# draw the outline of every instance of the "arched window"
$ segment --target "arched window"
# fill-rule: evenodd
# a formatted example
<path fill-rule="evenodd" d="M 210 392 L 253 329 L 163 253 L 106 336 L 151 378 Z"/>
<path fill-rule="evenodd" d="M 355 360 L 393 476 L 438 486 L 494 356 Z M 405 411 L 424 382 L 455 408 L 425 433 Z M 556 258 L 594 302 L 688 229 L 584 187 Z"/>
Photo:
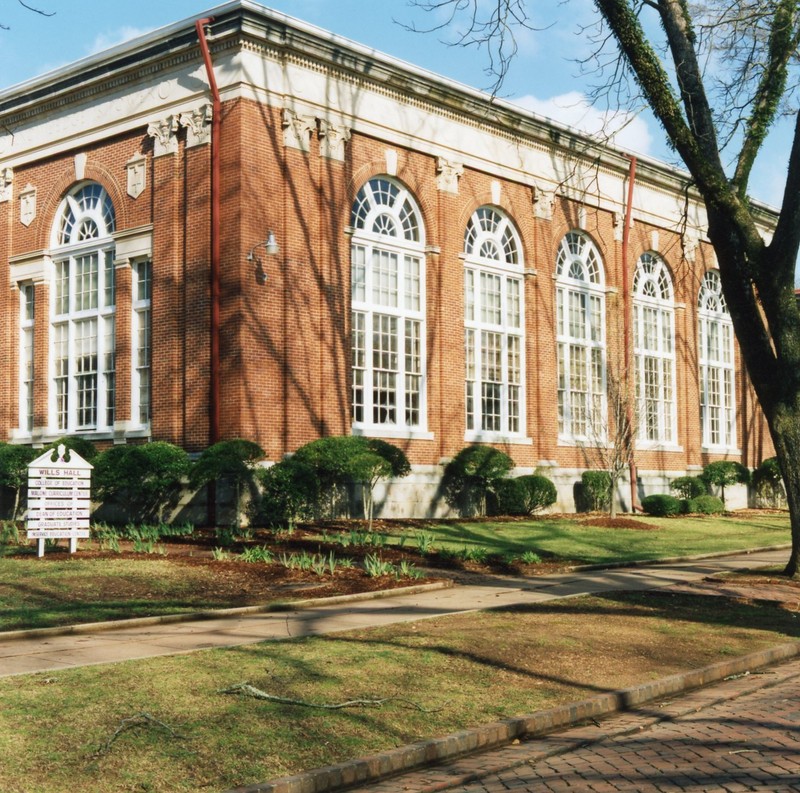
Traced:
<path fill-rule="evenodd" d="M 634 275 L 633 286 L 634 338 L 635 382 L 637 409 L 638 439 L 645 442 L 673 443 L 676 436 L 674 318 L 673 286 L 669 273 L 663 261 L 654 253 L 644 253 L 640 258 Z"/>
<path fill-rule="evenodd" d="M 722 292 L 718 271 L 705 272 L 698 299 L 700 406 L 703 446 L 729 449 L 736 446 L 733 327 Z"/>
<path fill-rule="evenodd" d="M 419 210 L 407 189 L 387 176 L 370 179 L 359 191 L 353 204 L 351 218 L 353 233 L 351 249 L 352 355 L 352 419 L 354 429 L 379 434 L 425 429 L 425 300 L 424 237 Z"/>
<path fill-rule="evenodd" d="M 485 206 L 475 210 L 468 223 L 465 234 L 465 351 L 466 369 L 465 386 L 467 435 L 473 440 L 524 434 L 524 315 L 522 281 L 521 246 L 518 234 L 510 220 L 497 209 Z"/>
<path fill-rule="evenodd" d="M 574 231 L 566 234 L 559 247 L 556 265 L 557 389 L 559 435 L 562 439 L 599 442 L 605 438 L 605 305 L 603 269 L 601 258 L 592 241 L 584 234 Z"/>
<path fill-rule="evenodd" d="M 96 183 L 85 183 L 73 189 L 63 200 L 56 214 L 51 247 L 54 271 L 51 305 L 52 340 L 50 426 L 57 432 L 111 431 L 114 423 L 115 409 L 115 284 L 113 233 L 115 229 L 114 207 L 106 191 Z"/>

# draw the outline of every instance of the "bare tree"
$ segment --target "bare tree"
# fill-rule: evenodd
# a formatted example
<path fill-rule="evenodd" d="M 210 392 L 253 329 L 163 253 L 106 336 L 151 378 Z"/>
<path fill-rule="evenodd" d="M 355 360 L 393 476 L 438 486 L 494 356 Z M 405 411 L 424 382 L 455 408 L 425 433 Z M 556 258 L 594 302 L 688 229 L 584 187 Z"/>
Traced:
<path fill-rule="evenodd" d="M 28 10 L 46 17 L 50 17 L 55 15 L 55 12 L 48 12 L 32 6 L 28 4 L 22 0 L 17 0 L 18 4 Z M 9 30 L 10 26 L 0 23 L 0 29 Z"/>
<path fill-rule="evenodd" d="M 606 375 L 607 379 L 606 392 L 608 403 L 608 411 L 595 410 L 589 423 L 590 431 L 589 444 L 581 444 L 581 450 L 588 467 L 607 472 L 609 479 L 609 514 L 611 518 L 616 518 L 619 499 L 619 486 L 626 472 L 633 472 L 632 463 L 634 459 L 637 413 L 630 386 L 624 375 L 620 375 L 613 366 L 608 365 Z M 635 504 L 631 504 L 629 509 L 633 510 Z"/>
<path fill-rule="evenodd" d="M 593 0 L 598 15 L 592 64 L 604 75 L 599 92 L 619 98 L 643 98 L 665 130 L 669 142 L 684 163 L 707 212 L 708 235 L 718 261 L 722 287 L 745 365 L 766 419 L 783 476 L 790 511 L 792 547 L 785 573 L 800 576 L 800 316 L 794 290 L 794 272 L 800 246 L 800 114 L 797 107 L 800 33 L 800 0 L 703 0 L 702 5 L 682 0 Z M 508 35 L 528 25 L 524 0 L 500 0 L 486 5 L 478 0 L 417 1 L 422 8 L 448 8 L 466 24 L 458 35 L 462 43 L 492 47 L 490 65 L 501 80 L 515 52 Z M 784 195 L 771 241 L 765 241 L 759 230 L 760 210 L 748 200 L 748 185 L 754 163 L 771 128 L 784 113 L 794 119 L 794 137 L 788 157 Z"/>

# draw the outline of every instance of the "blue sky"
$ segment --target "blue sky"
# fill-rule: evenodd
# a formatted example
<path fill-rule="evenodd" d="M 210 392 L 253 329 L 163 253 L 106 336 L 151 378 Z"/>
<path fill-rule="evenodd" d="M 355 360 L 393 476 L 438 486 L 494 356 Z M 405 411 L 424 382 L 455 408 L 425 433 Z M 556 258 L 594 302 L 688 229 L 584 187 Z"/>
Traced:
<path fill-rule="evenodd" d="M 93 0 L 26 0 L 30 4 L 56 14 L 48 19 L 24 9 L 14 0 L 5 0 L 0 7 L 0 23 L 11 28 L 0 32 L 0 90 L 146 32 L 186 18 L 203 16 L 214 4 L 195 0 L 119 0 L 112 2 Z M 598 131 L 604 116 L 586 103 L 587 80 L 579 75 L 575 60 L 588 52 L 589 43 L 579 26 L 592 20 L 591 0 L 535 0 L 527 5 L 537 16 L 532 20 L 538 29 L 521 36 L 519 54 L 500 95 L 539 113 L 594 132 Z M 482 53 L 441 44 L 442 34 L 419 34 L 405 30 L 401 23 L 428 26 L 435 20 L 402 0 L 273 0 L 266 5 L 373 48 L 476 88 L 491 88 L 492 80 L 483 72 L 487 62 Z M 757 165 L 752 184 L 753 196 L 772 205 L 780 204 L 786 157 L 778 155 L 781 146 L 788 152 L 787 134 L 781 129 L 770 139 L 769 152 Z M 627 123 L 617 137 L 619 144 L 632 151 L 670 162 L 674 161 L 663 141 L 663 133 L 647 113 L 624 119 Z"/>

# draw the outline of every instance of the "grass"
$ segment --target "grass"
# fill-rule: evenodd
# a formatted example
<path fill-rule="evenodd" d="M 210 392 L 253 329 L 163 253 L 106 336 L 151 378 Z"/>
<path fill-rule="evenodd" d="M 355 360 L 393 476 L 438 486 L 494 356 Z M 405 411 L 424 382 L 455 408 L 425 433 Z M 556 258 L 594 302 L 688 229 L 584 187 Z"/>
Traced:
<path fill-rule="evenodd" d="M 784 543 L 789 539 L 788 515 L 749 513 L 745 516 L 690 518 L 643 518 L 660 529 L 656 532 L 592 527 L 575 520 L 555 518 L 502 522 L 433 522 L 423 530 L 394 528 L 382 538 L 409 550 L 422 544 L 460 559 L 477 559 L 492 555 L 521 558 L 531 554 L 579 563 L 609 563 L 737 550 Z M 233 605 L 231 589 L 212 597 L 207 585 L 214 572 L 199 566 L 175 565 L 163 557 L 144 555 L 133 560 L 120 558 L 86 559 L 78 554 L 69 559 L 40 561 L 32 557 L 0 556 L 0 631 L 61 625 L 158 614 L 174 614 Z M 250 550 L 265 554 L 264 548 Z"/>
<path fill-rule="evenodd" d="M 465 547 L 484 548 L 491 554 L 502 556 L 517 556 L 529 551 L 587 564 L 626 562 L 730 551 L 790 543 L 789 517 L 785 513 L 747 513 L 743 515 L 697 517 L 656 518 L 636 516 L 637 520 L 659 527 L 657 531 L 594 527 L 572 519 L 542 517 L 534 520 L 501 522 L 490 521 L 438 522 L 425 526 L 425 543 L 437 550 L 463 551 Z M 393 528 L 389 530 L 398 544 L 405 535 L 405 547 L 417 547 L 418 528 L 407 530 Z"/>
<path fill-rule="evenodd" d="M 626 686 L 776 644 L 798 635 L 797 615 L 763 604 L 717 601 L 710 609 L 707 599 L 661 593 L 574 598 L 522 609 L 469 614 L 377 629 L 42 674 L 0 679 L 0 790 L 9 793 L 112 793 L 132 790 L 171 793 L 231 788 L 369 753 Z M 423 713 L 392 702 L 379 709 L 319 710 L 261 702 L 222 694 L 220 690 L 246 680 L 268 692 L 309 701 L 332 703 L 354 698 L 409 697 L 432 712 Z"/>
<path fill-rule="evenodd" d="M 74 558 L 43 563 L 34 558 L 0 558 L 0 631 L 51 626 L 162 614 L 183 613 L 229 605 L 227 597 L 211 598 L 197 597 L 194 591 L 196 582 L 209 575 L 208 571 L 200 567 L 174 566 L 159 558 L 119 559 L 81 559 L 78 553 Z M 107 593 L 113 587 L 114 596 L 110 599 Z"/>

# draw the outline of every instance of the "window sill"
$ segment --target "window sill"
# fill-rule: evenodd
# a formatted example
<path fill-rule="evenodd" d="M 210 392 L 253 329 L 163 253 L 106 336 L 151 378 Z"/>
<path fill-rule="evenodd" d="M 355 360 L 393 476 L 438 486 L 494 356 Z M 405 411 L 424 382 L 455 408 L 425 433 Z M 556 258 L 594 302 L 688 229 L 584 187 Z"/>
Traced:
<path fill-rule="evenodd" d="M 741 449 L 737 447 L 725 446 L 721 446 L 701 445 L 701 453 L 721 455 L 730 455 L 741 456 Z"/>
<path fill-rule="evenodd" d="M 64 430 L 54 431 L 50 430 L 33 433 L 12 428 L 11 435 L 11 444 L 30 444 L 46 446 L 55 441 L 65 437 L 79 437 L 93 442 L 100 441 L 113 441 L 117 443 L 126 439 L 149 439 L 151 435 L 150 425 L 137 425 L 128 429 L 122 434 L 117 431 L 107 429 L 103 430 Z"/>
<path fill-rule="evenodd" d="M 532 439 L 522 436 L 517 436 L 491 432 L 467 431 L 464 436 L 465 442 L 472 443 L 486 443 L 512 445 L 532 445 Z"/>
<path fill-rule="evenodd" d="M 404 428 L 380 426 L 371 426 L 353 425 L 351 431 L 353 435 L 358 436 L 407 440 L 434 440 L 434 434 L 425 430 L 408 428 Z"/>
<path fill-rule="evenodd" d="M 565 436 L 559 436 L 556 444 L 560 447 L 567 447 L 578 448 L 582 447 L 591 448 L 610 448 L 611 444 L 605 439 L 590 439 Z"/>
<path fill-rule="evenodd" d="M 685 451 L 683 446 L 673 443 L 667 443 L 655 441 L 637 440 L 635 443 L 635 451 L 647 451 L 664 452 L 677 453 Z"/>

